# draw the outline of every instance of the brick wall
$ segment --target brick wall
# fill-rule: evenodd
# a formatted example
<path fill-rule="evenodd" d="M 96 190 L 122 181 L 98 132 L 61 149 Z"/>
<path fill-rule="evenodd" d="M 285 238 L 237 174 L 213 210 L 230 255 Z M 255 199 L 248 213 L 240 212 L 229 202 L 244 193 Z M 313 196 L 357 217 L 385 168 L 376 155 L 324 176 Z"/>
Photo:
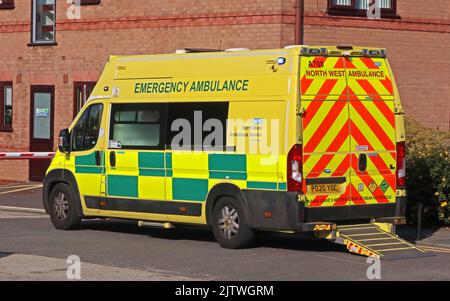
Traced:
<path fill-rule="evenodd" d="M 14 81 L 14 117 L 12 133 L 0 132 L 0 150 L 25 150 L 29 149 L 30 86 L 40 84 L 55 85 L 55 134 L 71 122 L 73 113 L 73 81 L 95 81 L 110 54 L 138 54 L 167 53 L 186 47 L 215 48 L 247 47 L 254 49 L 281 47 L 295 42 L 295 0 L 175 0 L 164 2 L 153 0 L 102 0 L 101 5 L 83 6 L 80 20 L 68 20 L 66 16 L 67 1 L 57 1 L 57 46 L 29 47 L 30 37 L 31 0 L 16 0 L 16 8 L 12 10 L 0 10 L 0 80 Z M 305 0 L 304 35 L 304 44 L 354 44 L 386 47 L 398 82 L 402 99 L 408 113 L 429 127 L 449 129 L 450 92 L 448 84 L 450 55 L 449 48 L 449 0 L 428 1 L 416 0 L 397 1 L 401 20 L 369 20 L 351 17 L 331 17 L 326 14 L 326 0 Z M 9 171 L 0 174 L 0 179 L 28 180 L 27 162 L 0 162 L 0 170 Z M 68 83 L 63 83 L 64 74 L 69 77 Z M 17 82 L 17 75 L 21 75 L 21 83 Z"/>
<path fill-rule="evenodd" d="M 428 127 L 450 130 L 450 89 L 449 85 L 450 73 L 450 25 L 449 21 L 450 11 L 450 1 L 446 0 L 429 1 L 415 0 L 397 0 L 397 12 L 401 19 L 368 20 L 364 18 L 327 16 L 326 12 L 327 6 L 327 0 L 305 0 L 304 44 L 358 45 L 388 48 L 388 56 L 396 78 L 401 98 L 407 114 L 413 117 Z"/>
<path fill-rule="evenodd" d="M 30 85 L 55 85 L 55 113 L 54 117 L 55 145 L 59 129 L 69 126 L 73 115 L 73 81 L 96 81 L 109 55 L 168 53 L 184 48 L 231 48 L 235 47 L 262 48 L 280 47 L 286 44 L 283 24 L 292 23 L 292 16 L 283 14 L 283 1 L 263 0 L 246 1 L 236 0 L 173 0 L 167 5 L 160 1 L 129 0 L 125 1 L 113 0 L 102 0 L 101 5 L 83 6 L 80 20 L 69 20 L 66 16 L 67 4 L 63 1 L 57 1 L 57 21 L 56 46 L 29 47 L 30 35 L 31 1 L 16 0 L 16 8 L 12 10 L 0 10 L 0 80 L 14 81 L 14 100 L 13 133 L 0 132 L 0 150 L 23 151 L 29 148 Z M 14 171 L 0 174 L 0 179 L 28 180 L 28 164 L 24 162 L 0 162 L 0 170 L 10 170 L 15 167 Z M 64 74 L 69 77 L 68 83 L 63 83 Z M 21 84 L 16 80 L 19 73 L 21 77 Z"/>

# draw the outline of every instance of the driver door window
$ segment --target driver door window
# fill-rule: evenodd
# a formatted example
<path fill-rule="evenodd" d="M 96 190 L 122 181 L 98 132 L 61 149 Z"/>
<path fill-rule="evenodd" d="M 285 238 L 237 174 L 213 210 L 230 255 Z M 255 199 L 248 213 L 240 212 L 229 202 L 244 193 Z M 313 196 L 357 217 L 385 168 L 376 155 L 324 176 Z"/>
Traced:
<path fill-rule="evenodd" d="M 85 110 L 75 126 L 74 126 L 72 134 L 72 151 L 85 151 L 94 148 L 97 143 L 100 128 L 101 124 L 101 119 L 103 108 L 103 104 L 95 104 L 90 106 L 87 110 Z"/>

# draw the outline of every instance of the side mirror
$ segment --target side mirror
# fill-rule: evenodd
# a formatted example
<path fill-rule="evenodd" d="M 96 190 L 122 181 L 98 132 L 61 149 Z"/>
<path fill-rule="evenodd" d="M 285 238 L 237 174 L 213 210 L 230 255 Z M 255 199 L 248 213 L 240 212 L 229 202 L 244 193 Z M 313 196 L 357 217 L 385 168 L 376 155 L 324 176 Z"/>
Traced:
<path fill-rule="evenodd" d="M 71 152 L 70 151 L 70 134 L 68 129 L 64 129 L 60 131 L 59 138 L 59 143 L 58 147 L 60 152 L 67 153 Z"/>

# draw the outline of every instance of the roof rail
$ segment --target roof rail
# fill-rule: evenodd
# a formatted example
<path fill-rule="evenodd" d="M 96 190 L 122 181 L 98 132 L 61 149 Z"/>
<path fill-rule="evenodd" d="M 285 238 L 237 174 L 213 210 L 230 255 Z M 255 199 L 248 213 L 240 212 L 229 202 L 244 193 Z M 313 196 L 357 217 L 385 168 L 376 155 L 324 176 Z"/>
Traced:
<path fill-rule="evenodd" d="M 210 52 L 220 52 L 223 50 L 216 49 L 198 48 L 184 48 L 186 49 L 176 50 L 176 54 L 197 53 Z"/>

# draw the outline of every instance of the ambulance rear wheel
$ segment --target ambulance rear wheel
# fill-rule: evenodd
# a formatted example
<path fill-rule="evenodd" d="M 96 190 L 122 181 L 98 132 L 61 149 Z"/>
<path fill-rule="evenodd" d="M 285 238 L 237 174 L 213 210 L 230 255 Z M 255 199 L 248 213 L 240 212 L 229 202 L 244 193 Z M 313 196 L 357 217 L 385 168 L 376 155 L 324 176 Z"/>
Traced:
<path fill-rule="evenodd" d="M 56 229 L 65 230 L 70 230 L 75 229 L 79 227 L 81 222 L 81 217 L 78 216 L 74 202 L 73 192 L 68 185 L 62 183 L 58 183 L 52 190 L 49 197 L 50 209 L 49 207 L 50 218 L 53 225 Z"/>
<path fill-rule="evenodd" d="M 252 242 L 254 238 L 254 233 L 250 228 L 246 219 L 243 208 L 239 201 L 233 198 L 227 197 L 219 200 L 216 204 L 213 210 L 212 226 L 214 235 L 216 239 L 222 247 L 230 249 L 236 249 L 248 247 Z"/>

